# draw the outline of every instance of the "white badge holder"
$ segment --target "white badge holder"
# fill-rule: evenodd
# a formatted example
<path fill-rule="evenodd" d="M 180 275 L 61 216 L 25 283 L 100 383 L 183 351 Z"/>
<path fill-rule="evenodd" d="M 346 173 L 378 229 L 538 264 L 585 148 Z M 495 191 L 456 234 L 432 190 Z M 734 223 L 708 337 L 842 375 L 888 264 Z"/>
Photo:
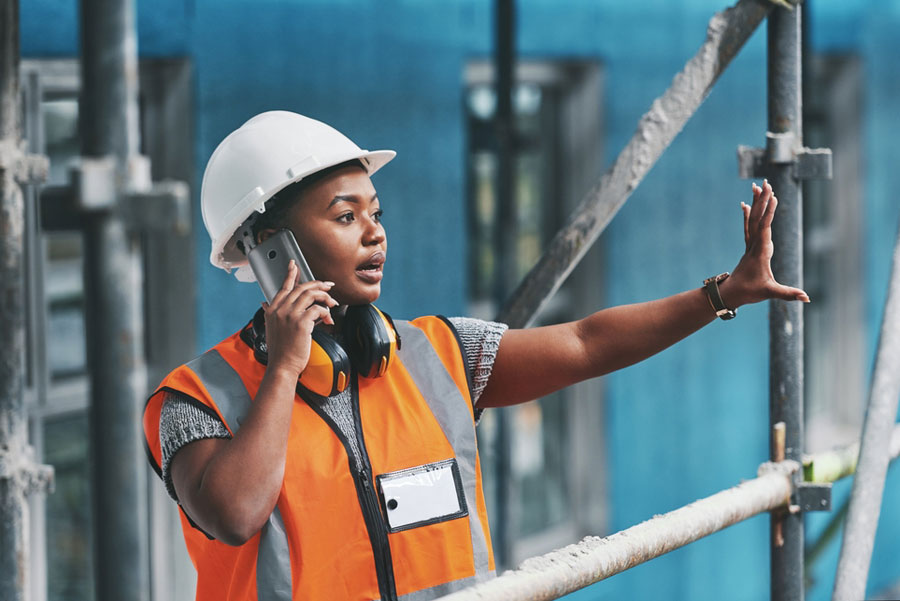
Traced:
<path fill-rule="evenodd" d="M 467 507 L 458 466 L 455 458 L 380 475 L 376 478 L 387 518 L 390 532 L 397 532 L 449 520 L 468 515 Z"/>

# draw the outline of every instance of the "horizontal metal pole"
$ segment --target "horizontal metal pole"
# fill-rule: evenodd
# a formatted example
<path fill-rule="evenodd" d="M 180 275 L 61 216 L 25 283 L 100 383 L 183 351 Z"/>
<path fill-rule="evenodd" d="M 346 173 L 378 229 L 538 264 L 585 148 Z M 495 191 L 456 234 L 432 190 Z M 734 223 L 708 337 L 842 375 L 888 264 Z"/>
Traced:
<path fill-rule="evenodd" d="M 649 111 L 643 115 L 633 136 L 606 174 L 589 190 L 566 224 L 555 236 L 535 267 L 528 273 L 500 312 L 498 319 L 515 328 L 525 327 L 533 322 L 543 306 L 555 293 L 706 97 L 721 74 L 772 8 L 772 3 L 765 0 L 740 0 L 736 5 L 714 15 L 709 22 L 706 39 L 698 51 L 675 77 L 666 92 L 654 101 Z"/>
<path fill-rule="evenodd" d="M 779 463 L 766 463 L 760 469 L 760 476 L 607 537 L 587 537 L 581 542 L 523 562 L 517 570 L 507 572 L 497 578 L 442 598 L 443 601 L 506 600 L 536 601 L 556 599 L 657 557 L 761 513 L 788 506 L 792 489 L 791 474 L 801 466 L 796 462 L 786 461 Z"/>

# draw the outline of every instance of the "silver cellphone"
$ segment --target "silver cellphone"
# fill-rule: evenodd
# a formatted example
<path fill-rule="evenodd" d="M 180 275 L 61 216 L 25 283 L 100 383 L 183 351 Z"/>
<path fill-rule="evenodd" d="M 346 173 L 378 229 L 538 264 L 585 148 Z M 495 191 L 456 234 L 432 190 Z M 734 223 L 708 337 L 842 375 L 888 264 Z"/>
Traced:
<path fill-rule="evenodd" d="M 315 279 L 301 251 L 292 232 L 287 229 L 282 229 L 251 249 L 248 254 L 248 261 L 267 301 L 271 303 L 273 299 L 283 284 L 288 272 L 290 260 L 294 260 L 299 269 L 299 283 L 305 283 Z"/>

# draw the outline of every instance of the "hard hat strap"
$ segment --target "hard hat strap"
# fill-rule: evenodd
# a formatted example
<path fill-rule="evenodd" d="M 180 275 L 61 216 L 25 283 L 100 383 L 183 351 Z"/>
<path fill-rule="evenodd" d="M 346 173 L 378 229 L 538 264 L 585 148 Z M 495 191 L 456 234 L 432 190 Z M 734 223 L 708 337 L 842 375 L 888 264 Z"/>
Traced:
<path fill-rule="evenodd" d="M 245 256 L 257 245 L 256 239 L 253 231 L 253 227 L 259 214 L 258 212 L 254 211 L 243 223 L 240 228 L 241 232 L 241 240 L 239 245 Z"/>

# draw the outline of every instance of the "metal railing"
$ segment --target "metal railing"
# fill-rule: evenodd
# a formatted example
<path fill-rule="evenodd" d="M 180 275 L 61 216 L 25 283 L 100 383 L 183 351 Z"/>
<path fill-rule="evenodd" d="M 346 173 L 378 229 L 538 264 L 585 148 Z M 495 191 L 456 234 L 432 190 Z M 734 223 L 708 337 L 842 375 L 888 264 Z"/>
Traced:
<path fill-rule="evenodd" d="M 811 495 L 796 505 L 791 501 L 795 491 L 793 477 L 801 471 L 801 465 L 794 460 L 760 465 L 758 477 L 606 537 L 587 537 L 580 542 L 546 554 L 526 560 L 516 570 L 507 572 L 497 578 L 443 598 L 442 601 L 508 600 L 549 601 L 593 584 L 764 512 L 777 511 L 798 515 L 827 500 L 823 496 Z M 832 482 L 852 474 L 859 445 L 855 444 L 841 449 L 805 458 L 803 467 L 808 473 L 814 465 L 820 481 Z M 895 460 L 900 453 L 900 424 L 891 430 L 890 457 Z M 828 466 L 823 473 L 818 466 L 820 462 Z M 831 469 L 837 461 L 840 469 Z"/>

